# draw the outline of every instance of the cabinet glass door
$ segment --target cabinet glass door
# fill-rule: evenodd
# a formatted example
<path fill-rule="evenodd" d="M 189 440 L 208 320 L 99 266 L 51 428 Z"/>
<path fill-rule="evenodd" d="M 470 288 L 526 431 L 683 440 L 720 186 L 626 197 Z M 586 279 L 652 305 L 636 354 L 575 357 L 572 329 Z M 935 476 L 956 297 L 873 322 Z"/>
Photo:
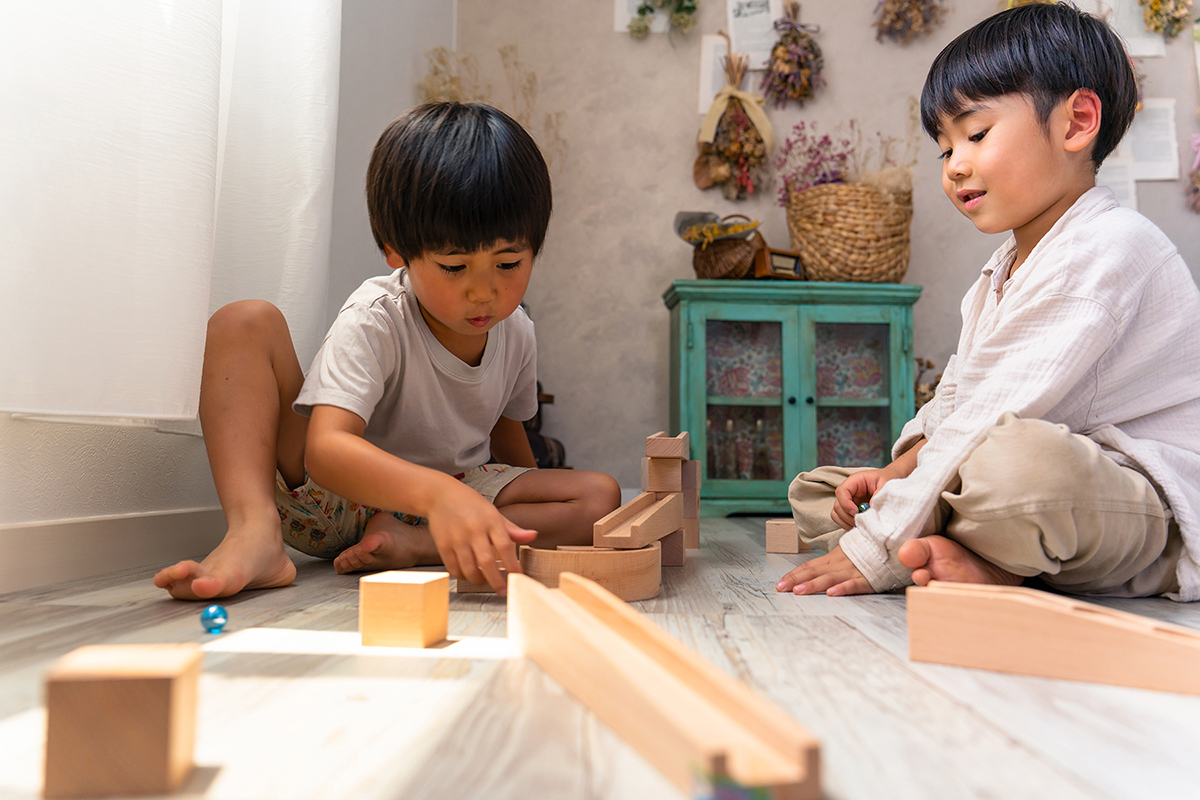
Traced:
<path fill-rule="evenodd" d="M 815 372 L 815 403 L 809 398 L 808 407 L 815 407 L 815 440 L 816 466 L 828 465 L 882 467 L 889 461 L 892 438 L 892 412 L 890 399 L 892 379 L 893 345 L 887 309 L 844 309 L 846 321 L 811 320 L 812 350 Z"/>
<path fill-rule="evenodd" d="M 777 482 L 781 488 L 790 477 L 789 450 L 785 445 L 789 426 L 784 410 L 787 396 L 795 403 L 795 389 L 787 385 L 795 380 L 785 367 L 795 347 L 795 315 L 786 309 L 755 309 L 756 319 L 730 319 L 730 311 L 716 307 L 699 310 L 692 323 L 702 330 L 702 348 L 694 348 L 693 355 L 702 357 L 698 372 L 704 375 L 705 390 L 693 419 L 703 420 L 703 438 L 693 432 L 694 441 L 702 445 L 706 485 L 726 496 L 736 496 L 751 485 L 760 493 L 766 482 Z"/>

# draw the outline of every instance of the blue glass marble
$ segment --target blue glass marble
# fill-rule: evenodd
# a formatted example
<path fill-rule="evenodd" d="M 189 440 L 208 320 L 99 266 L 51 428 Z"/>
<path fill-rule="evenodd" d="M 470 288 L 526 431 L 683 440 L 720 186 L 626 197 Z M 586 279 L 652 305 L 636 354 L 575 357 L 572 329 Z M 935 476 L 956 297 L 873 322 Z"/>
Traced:
<path fill-rule="evenodd" d="M 863 502 L 858 504 L 857 508 L 860 513 L 868 511 L 870 508 L 870 504 L 867 502 Z"/>
<path fill-rule="evenodd" d="M 201 613 L 201 623 L 207 632 L 212 633 L 220 633 L 225 626 L 228 620 L 228 615 L 226 609 L 222 606 L 218 604 L 211 604 Z"/>

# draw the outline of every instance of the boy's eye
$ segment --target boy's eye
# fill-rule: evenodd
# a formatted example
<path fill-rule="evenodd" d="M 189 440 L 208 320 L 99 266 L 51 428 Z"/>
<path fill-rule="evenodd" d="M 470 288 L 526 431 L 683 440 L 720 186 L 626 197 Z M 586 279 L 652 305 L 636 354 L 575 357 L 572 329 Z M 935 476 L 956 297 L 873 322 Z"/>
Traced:
<path fill-rule="evenodd" d="M 442 271 L 453 274 L 461 272 L 465 269 L 465 265 L 447 265 L 438 263 L 438 265 Z"/>
<path fill-rule="evenodd" d="M 499 269 L 506 270 L 511 270 L 519 268 L 523 262 L 517 261 L 516 262 L 506 263 L 502 263 L 497 265 Z"/>
<path fill-rule="evenodd" d="M 952 149 L 947 149 L 939 155 L 939 160 L 945 160 L 949 158 L 953 152 Z"/>
<path fill-rule="evenodd" d="M 982 140 L 988 131 L 985 130 L 969 136 L 969 141 L 974 142 L 978 142 Z"/>

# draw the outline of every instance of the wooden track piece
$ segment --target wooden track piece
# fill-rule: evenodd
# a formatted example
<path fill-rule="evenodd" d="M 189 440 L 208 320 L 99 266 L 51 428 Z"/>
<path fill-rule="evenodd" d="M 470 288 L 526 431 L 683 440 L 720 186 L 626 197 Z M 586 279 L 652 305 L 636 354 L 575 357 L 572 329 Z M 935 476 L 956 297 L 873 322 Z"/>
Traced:
<path fill-rule="evenodd" d="M 1200 695 L 1200 631 L 1024 587 L 1005 587 L 932 581 L 927 587 L 908 587 L 907 608 L 910 655 L 912 660 L 1030 675 Z"/>
<path fill-rule="evenodd" d="M 690 519 L 684 518 L 683 524 L 685 549 L 698 549 L 700 545 L 699 526 L 699 519 Z"/>
<path fill-rule="evenodd" d="M 650 506 L 615 529 L 602 534 L 594 534 L 593 546 L 624 549 L 639 549 L 683 527 L 682 506 L 682 494 L 672 493 Z"/>
<path fill-rule="evenodd" d="M 683 461 L 673 458 L 654 458 L 646 457 L 641 460 L 642 482 L 641 488 L 643 492 L 682 492 L 682 469 Z"/>
<path fill-rule="evenodd" d="M 48 798 L 96 797 L 118 795 L 165 794 L 178 788 L 192 770 L 196 723 L 196 696 L 203 655 L 198 644 L 122 644 L 80 647 L 52 665 L 46 677 L 47 734 L 45 760 L 44 796 Z"/>
<path fill-rule="evenodd" d="M 766 522 L 766 553 L 772 553 L 791 554 L 803 551 L 809 551 L 814 549 L 800 539 L 795 521 L 791 518 L 771 519 Z"/>
<path fill-rule="evenodd" d="M 365 576 L 360 579 L 359 610 L 359 627 L 363 645 L 424 648 L 446 639 L 448 624 L 449 574 L 444 572 L 433 572 L 393 570 Z"/>
<path fill-rule="evenodd" d="M 594 581 L 622 600 L 628 602 L 646 600 L 658 596 L 661 586 L 662 548 L 657 541 L 644 548 L 635 550 L 623 550 L 586 547 L 561 547 L 555 551 L 522 546 L 520 550 L 521 569 L 525 575 L 550 588 L 558 587 L 562 573 L 575 573 Z"/>
<path fill-rule="evenodd" d="M 698 781 L 731 781 L 740 786 L 761 791 L 753 796 L 783 800 L 815 800 L 820 797 L 818 742 L 785 713 L 703 659 L 593 582 L 568 574 L 562 576 L 560 591 L 550 590 L 520 575 L 509 576 L 508 609 L 509 636 L 521 649 L 683 791 L 694 797 Z"/>
<path fill-rule="evenodd" d="M 684 566 L 686 562 L 685 530 L 681 528 L 660 540 L 662 549 L 662 566 L 677 567 Z"/>
<path fill-rule="evenodd" d="M 685 431 L 674 437 L 668 437 L 665 432 L 660 431 L 645 439 L 645 456 L 653 458 L 668 458 L 685 460 L 689 458 L 690 454 L 689 433 Z"/>
<path fill-rule="evenodd" d="M 656 498 L 653 492 L 643 492 L 596 522 L 593 527 L 594 536 L 598 537 L 616 529 L 655 503 Z"/>

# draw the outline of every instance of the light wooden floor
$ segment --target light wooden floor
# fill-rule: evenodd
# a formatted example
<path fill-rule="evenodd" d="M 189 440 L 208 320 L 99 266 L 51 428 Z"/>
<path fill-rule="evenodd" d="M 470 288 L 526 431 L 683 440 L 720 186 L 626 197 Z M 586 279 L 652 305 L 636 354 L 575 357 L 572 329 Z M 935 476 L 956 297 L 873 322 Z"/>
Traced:
<path fill-rule="evenodd" d="M 360 647 L 357 642 L 357 576 L 337 576 L 328 563 L 298 557 L 299 574 L 294 587 L 249 593 L 227 602 L 231 625 L 220 637 L 203 633 L 199 623 L 200 604 L 172 601 L 149 583 L 153 568 L 0 596 L 0 799 L 38 797 L 45 716 L 40 705 L 42 674 L 51 661 L 78 646 L 96 643 L 206 641 L 195 771 L 180 798 L 555 798 L 674 798 L 682 795 L 531 662 L 516 656 L 505 638 L 505 603 L 491 595 L 451 595 L 450 645 L 422 652 Z M 836 598 L 777 595 L 772 583 L 806 556 L 766 555 L 762 518 L 703 520 L 703 545 L 681 569 L 665 569 L 662 596 L 635 606 L 716 665 L 756 688 L 821 740 L 825 791 L 828 798 L 1055 798 L 1200 798 L 1200 698 L 908 662 L 903 595 Z M 1105 605 L 1200 628 L 1200 608 L 1157 600 L 1107 601 Z"/>

